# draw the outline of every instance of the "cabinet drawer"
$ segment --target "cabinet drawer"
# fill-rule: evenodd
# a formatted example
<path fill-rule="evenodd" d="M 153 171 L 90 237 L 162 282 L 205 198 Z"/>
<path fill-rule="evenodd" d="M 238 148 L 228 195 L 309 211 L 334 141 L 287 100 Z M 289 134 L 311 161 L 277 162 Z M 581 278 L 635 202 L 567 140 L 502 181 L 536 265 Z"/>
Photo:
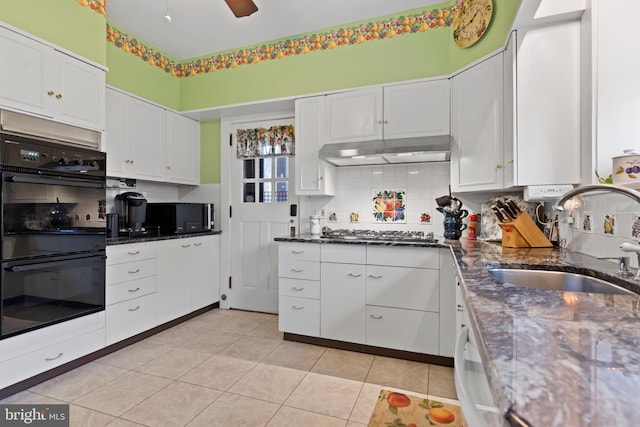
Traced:
<path fill-rule="evenodd" d="M 8 386 L 61 365 L 98 350 L 105 346 L 105 329 L 103 328 L 66 340 L 61 341 L 46 347 L 27 353 L 15 358 L 6 361 L 0 364 L 0 389 Z"/>
<path fill-rule="evenodd" d="M 439 308 L 439 270 L 412 268 L 367 265 L 367 304 L 416 310 L 438 312 Z"/>
<path fill-rule="evenodd" d="M 107 246 L 106 251 L 107 257 L 106 264 L 110 265 L 139 260 L 146 259 L 156 258 L 157 254 L 156 245 L 155 243 L 146 243 L 139 243 L 111 246 Z"/>
<path fill-rule="evenodd" d="M 285 296 L 319 299 L 320 297 L 320 281 L 303 280 L 284 278 L 279 278 L 279 295 Z"/>
<path fill-rule="evenodd" d="M 323 244 L 321 247 L 321 262 L 345 263 L 354 264 L 365 264 L 367 257 L 367 247 L 364 245 L 354 245 L 332 244 Z"/>
<path fill-rule="evenodd" d="M 157 286 L 157 279 L 155 275 L 140 279 L 129 281 L 107 286 L 106 291 L 106 304 L 107 306 L 156 292 Z"/>
<path fill-rule="evenodd" d="M 279 331 L 298 334 L 316 337 L 320 336 L 320 301 L 316 299 L 312 299 L 284 296 L 279 296 Z"/>
<path fill-rule="evenodd" d="M 367 249 L 367 264 L 407 267 L 411 267 L 439 269 L 439 250 L 436 248 L 420 248 L 398 247 L 370 246 Z"/>
<path fill-rule="evenodd" d="M 287 262 L 279 261 L 279 277 L 309 280 L 320 280 L 320 263 L 316 261 L 291 261 Z"/>
<path fill-rule="evenodd" d="M 384 307 L 367 306 L 367 321 L 366 344 L 376 346 L 416 352 L 435 355 L 439 355 L 439 316 L 435 313 Z"/>
<path fill-rule="evenodd" d="M 148 260 L 143 260 L 113 265 L 108 265 L 106 268 L 106 284 L 110 285 L 156 275 L 156 270 L 157 264 L 155 259 L 146 259 Z"/>
<path fill-rule="evenodd" d="M 295 243 L 281 242 L 278 247 L 279 251 L 279 260 L 287 262 L 290 261 L 320 261 L 320 244 L 312 243 Z"/>
<path fill-rule="evenodd" d="M 157 325 L 156 316 L 157 309 L 156 298 L 156 294 L 153 293 L 148 295 L 115 304 L 107 307 L 106 310 L 107 321 L 106 326 L 106 344 L 110 345 L 117 342 L 152 328 Z"/>

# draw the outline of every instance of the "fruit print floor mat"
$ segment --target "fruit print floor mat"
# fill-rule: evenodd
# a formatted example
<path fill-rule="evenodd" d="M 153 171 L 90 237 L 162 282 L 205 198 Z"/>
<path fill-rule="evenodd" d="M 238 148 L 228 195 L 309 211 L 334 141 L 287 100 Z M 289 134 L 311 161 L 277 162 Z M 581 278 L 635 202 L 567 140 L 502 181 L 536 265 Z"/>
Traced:
<path fill-rule="evenodd" d="M 462 427 L 461 411 L 459 406 L 431 399 L 427 399 L 387 390 L 382 390 L 379 395 L 377 402 L 368 424 L 369 427 L 424 427 L 437 426 Z"/>

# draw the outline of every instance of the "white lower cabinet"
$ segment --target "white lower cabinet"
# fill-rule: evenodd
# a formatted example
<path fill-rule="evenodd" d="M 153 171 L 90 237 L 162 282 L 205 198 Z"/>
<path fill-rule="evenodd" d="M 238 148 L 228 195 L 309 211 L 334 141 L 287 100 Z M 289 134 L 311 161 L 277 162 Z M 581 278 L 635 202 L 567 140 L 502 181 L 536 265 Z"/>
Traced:
<path fill-rule="evenodd" d="M 439 353 L 439 313 L 367 305 L 367 326 L 366 343 L 370 345 L 435 355 Z"/>
<path fill-rule="evenodd" d="M 108 319 L 107 328 L 107 345 L 110 345 L 155 327 L 157 315 L 156 292 L 143 296 L 126 300 L 119 303 L 108 306 L 106 310 L 106 314 Z"/>
<path fill-rule="evenodd" d="M 320 335 L 320 300 L 316 299 L 279 295 L 279 329 L 286 332 L 316 337 Z"/>

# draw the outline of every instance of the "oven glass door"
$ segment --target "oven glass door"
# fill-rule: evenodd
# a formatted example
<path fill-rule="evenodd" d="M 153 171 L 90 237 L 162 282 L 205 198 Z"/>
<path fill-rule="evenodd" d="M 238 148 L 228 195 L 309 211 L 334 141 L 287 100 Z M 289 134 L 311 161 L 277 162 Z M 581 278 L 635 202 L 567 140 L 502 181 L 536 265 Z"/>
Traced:
<path fill-rule="evenodd" d="M 1 175 L 2 179 L 2 260 L 30 257 L 54 256 L 58 254 L 105 250 L 106 242 L 106 207 L 104 181 L 88 180 L 3 171 Z"/>
<path fill-rule="evenodd" d="M 88 256 L 84 255 L 6 262 L 1 262 L 1 292 L 2 303 L 0 310 L 2 317 L 0 339 L 88 314 L 103 310 L 105 306 L 105 255 L 102 253 Z"/>

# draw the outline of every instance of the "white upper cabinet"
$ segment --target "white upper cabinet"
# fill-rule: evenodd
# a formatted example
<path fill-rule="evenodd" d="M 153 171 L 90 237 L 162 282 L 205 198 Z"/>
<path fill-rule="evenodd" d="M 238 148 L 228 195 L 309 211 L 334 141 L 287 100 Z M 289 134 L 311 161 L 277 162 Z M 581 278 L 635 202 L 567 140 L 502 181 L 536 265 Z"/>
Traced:
<path fill-rule="evenodd" d="M 165 123 L 167 127 L 165 134 L 166 139 L 164 160 L 165 168 L 164 172 L 165 180 L 170 182 L 188 184 L 198 184 L 200 177 L 199 150 L 200 152 L 200 127 L 199 122 L 169 111 L 165 111 Z"/>
<path fill-rule="evenodd" d="M 420 137 L 436 135 L 448 135 L 450 127 L 450 83 L 448 79 L 409 83 L 368 88 L 339 93 L 326 96 L 326 143 L 337 143 Z"/>
<path fill-rule="evenodd" d="M 503 54 L 498 54 L 454 76 L 452 82 L 452 105 L 451 128 L 452 143 L 451 162 L 451 181 L 452 191 L 493 190 L 503 188 Z"/>
<path fill-rule="evenodd" d="M 149 180 L 162 180 L 163 176 L 163 120 L 164 110 L 161 108 L 146 102 L 132 98 L 133 102 L 131 120 L 129 124 L 130 132 L 133 139 L 131 143 L 133 151 L 132 157 L 130 161 L 134 168 L 133 169 L 137 178 Z"/>
<path fill-rule="evenodd" d="M 10 30 L 0 27 L 0 48 L 5 66 L 0 67 L 0 105 L 10 108 L 40 115 L 71 124 L 103 131 L 105 124 L 105 71 Z"/>
<path fill-rule="evenodd" d="M 297 99 L 295 103 L 295 129 L 296 151 L 295 191 L 297 195 L 335 195 L 335 167 L 319 158 L 318 154 L 324 140 L 325 125 L 325 95 L 316 97 Z"/>

